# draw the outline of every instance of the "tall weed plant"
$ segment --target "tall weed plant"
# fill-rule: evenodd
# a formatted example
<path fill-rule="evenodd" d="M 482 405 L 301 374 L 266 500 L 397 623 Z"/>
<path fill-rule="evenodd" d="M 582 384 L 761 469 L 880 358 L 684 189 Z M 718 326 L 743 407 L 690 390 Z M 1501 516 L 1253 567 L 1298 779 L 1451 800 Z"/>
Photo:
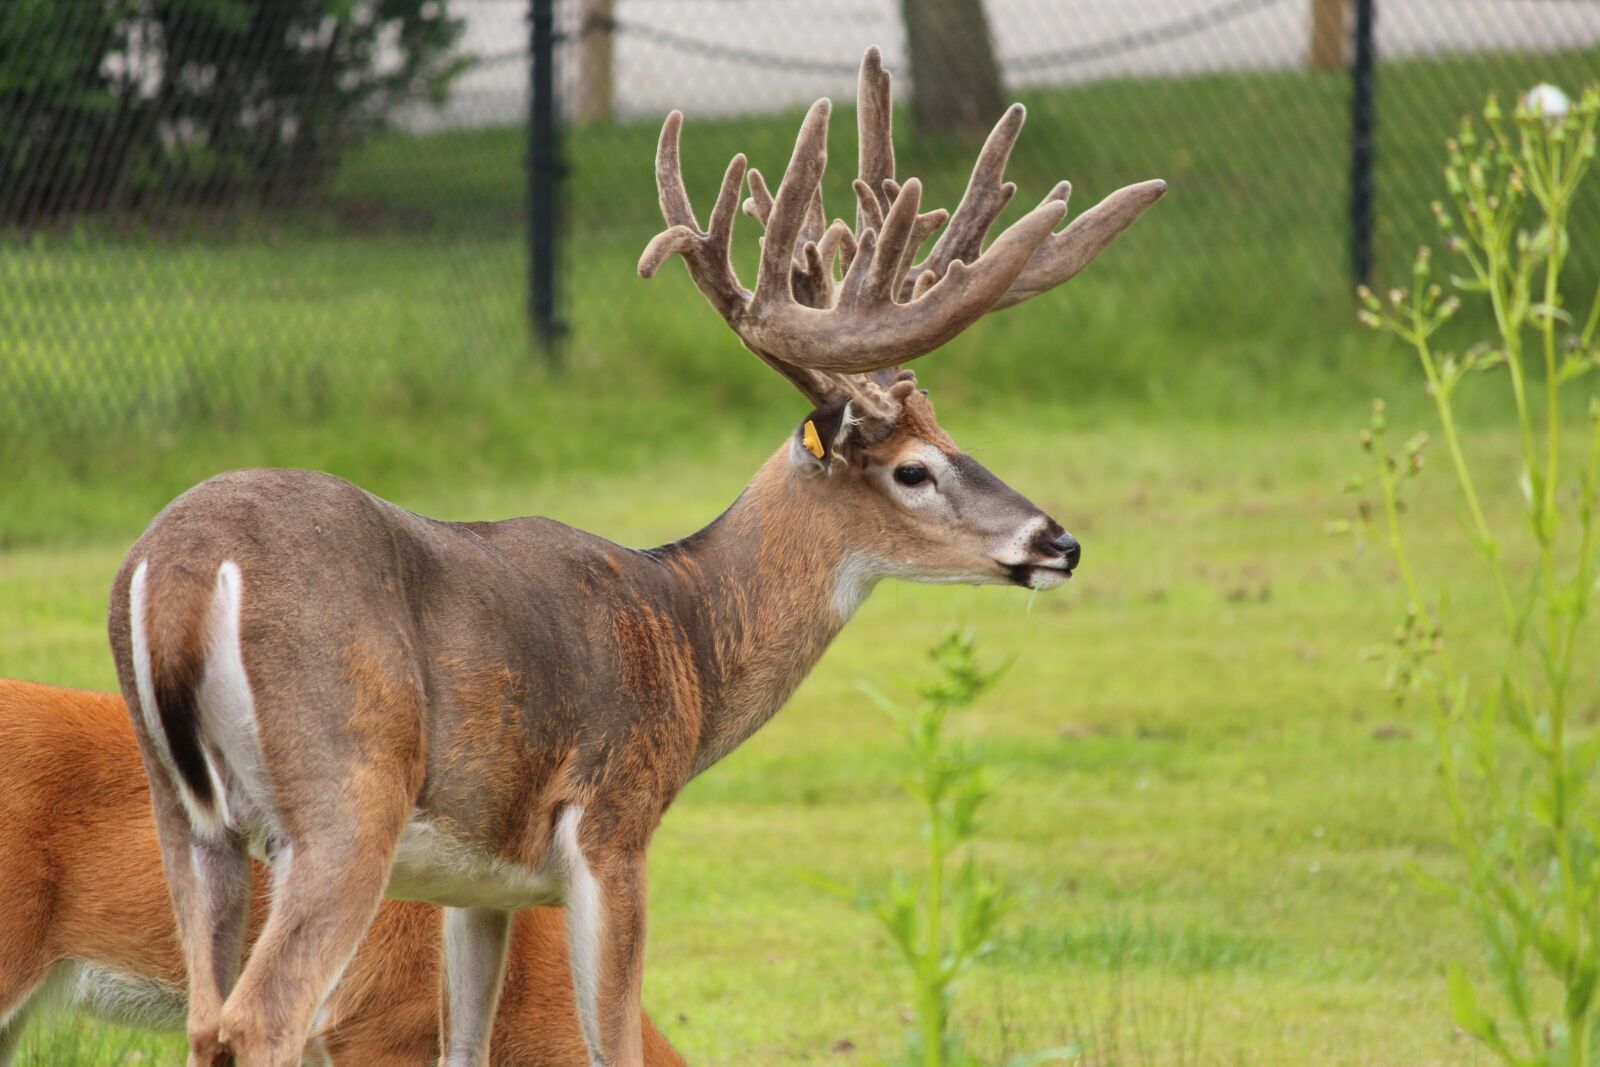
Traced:
<path fill-rule="evenodd" d="M 970 707 L 997 679 L 1004 670 L 987 668 L 979 660 L 972 635 L 957 632 L 929 652 L 936 665 L 936 677 L 916 688 L 922 702 L 915 712 L 906 712 L 869 686 L 862 689 L 894 719 L 906 743 L 908 760 L 902 787 L 921 809 L 924 862 L 915 871 L 897 871 L 887 887 L 856 896 L 877 917 L 907 966 L 913 998 L 914 1028 L 907 1035 L 902 1067 L 976 1067 L 980 1063 L 964 1047 L 951 1021 L 952 996 L 961 978 L 992 948 L 995 929 L 1010 903 L 1003 886 L 976 863 L 970 847 L 980 828 L 978 813 L 995 788 L 995 775 L 975 749 L 949 737 L 945 730 L 950 713 Z M 1077 1050 L 1068 1048 L 1021 1055 L 1007 1060 L 1006 1067 L 1019 1067 L 1075 1057 Z"/>
<path fill-rule="evenodd" d="M 1423 468 L 1427 434 L 1392 448 L 1385 408 L 1376 402 L 1362 441 L 1374 464 L 1363 514 L 1387 539 L 1409 602 L 1394 639 L 1393 684 L 1397 692 L 1420 691 L 1438 721 L 1439 781 L 1464 874 L 1433 883 L 1472 913 L 1485 954 L 1487 984 L 1456 962 L 1448 967 L 1448 999 L 1455 1024 L 1508 1065 L 1579 1067 L 1600 1063 L 1600 1013 L 1595 1010 L 1600 967 L 1600 735 L 1583 719 L 1600 697 L 1588 688 L 1600 648 L 1589 626 L 1600 565 L 1600 397 L 1593 394 L 1600 292 L 1579 313 L 1561 290 L 1570 251 L 1569 211 L 1595 157 L 1600 91 L 1591 87 L 1575 105 L 1535 110 L 1549 95 L 1531 95 L 1508 113 L 1491 95 L 1479 123 L 1468 119 L 1448 145 L 1447 202 L 1432 205 L 1451 268 L 1446 291 L 1427 247 L 1416 257 L 1411 287 L 1379 296 L 1363 288 L 1361 321 L 1401 338 L 1414 352 L 1431 399 L 1472 544 L 1492 587 L 1498 621 L 1493 656 L 1466 658 L 1453 638 L 1447 590 L 1433 595 L 1421 586 L 1405 536 L 1402 490 Z M 1501 389 L 1516 423 L 1521 459 L 1514 523 L 1490 518 L 1507 512 L 1483 496 L 1471 438 L 1457 419 L 1457 396 L 1469 382 Z M 1465 300 L 1484 301 L 1493 316 L 1495 336 L 1458 354 L 1435 348 L 1438 332 Z M 1577 416 L 1569 393 L 1590 390 L 1586 416 Z"/>

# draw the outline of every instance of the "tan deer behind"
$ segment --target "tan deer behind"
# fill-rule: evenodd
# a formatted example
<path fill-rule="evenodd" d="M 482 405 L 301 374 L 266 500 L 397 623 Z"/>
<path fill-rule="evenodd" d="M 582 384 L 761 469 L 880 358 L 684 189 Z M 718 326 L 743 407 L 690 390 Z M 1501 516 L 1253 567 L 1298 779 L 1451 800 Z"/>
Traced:
<path fill-rule="evenodd" d="M 183 963 L 150 808 L 149 791 L 121 697 L 0 679 L 0 878 L 0 1067 L 10 1065 L 29 1018 L 52 1011 L 79 1010 L 119 1024 L 152 1029 L 182 1029 L 185 1012 Z M 385 902 L 330 1002 L 324 1024 L 314 1037 L 312 1063 L 324 1058 L 335 1067 L 420 1067 L 438 1058 L 440 910 L 427 904 Z M 518 915 L 511 934 L 506 990 L 495 1022 L 492 1063 L 498 1067 L 587 1067 L 590 1061 L 576 1022 L 561 914 L 557 909 L 535 907 Z M 645 1018 L 643 1042 L 647 1067 L 681 1067 L 683 1061 Z M 258 870 L 250 905 L 250 935 L 258 931 L 267 906 L 264 880 Z"/>

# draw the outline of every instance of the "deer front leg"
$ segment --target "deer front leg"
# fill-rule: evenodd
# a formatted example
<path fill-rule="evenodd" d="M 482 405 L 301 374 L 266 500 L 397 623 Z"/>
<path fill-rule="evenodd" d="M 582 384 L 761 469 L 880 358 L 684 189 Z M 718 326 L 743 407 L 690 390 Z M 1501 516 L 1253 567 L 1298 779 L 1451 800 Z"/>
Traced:
<path fill-rule="evenodd" d="M 646 884 L 643 851 L 580 846 L 577 827 L 581 809 L 568 809 L 557 830 L 566 863 L 566 910 L 570 962 L 580 1025 L 593 1067 L 642 1067 L 641 996 L 646 914 Z"/>
<path fill-rule="evenodd" d="M 487 908 L 445 908 L 444 912 L 444 1002 L 441 1014 L 441 1047 L 444 1053 L 440 1067 L 482 1067 L 489 1062 L 490 1037 L 504 974 L 513 913 Z"/>

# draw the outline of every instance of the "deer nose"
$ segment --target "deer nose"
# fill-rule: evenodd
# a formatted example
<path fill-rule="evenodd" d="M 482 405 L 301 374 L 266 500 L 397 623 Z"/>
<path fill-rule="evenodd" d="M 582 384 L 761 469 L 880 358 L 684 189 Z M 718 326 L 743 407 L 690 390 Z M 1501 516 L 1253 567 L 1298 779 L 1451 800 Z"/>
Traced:
<path fill-rule="evenodd" d="M 1069 534 L 1064 532 L 1052 541 L 1052 547 L 1065 561 L 1069 571 L 1077 568 L 1081 555 L 1081 545 Z"/>
<path fill-rule="evenodd" d="M 1052 555 L 1063 559 L 1069 571 L 1076 568 L 1081 557 L 1081 546 L 1075 538 L 1057 525 L 1052 524 L 1050 529 L 1042 531 L 1036 543 L 1037 550 L 1046 555 Z"/>

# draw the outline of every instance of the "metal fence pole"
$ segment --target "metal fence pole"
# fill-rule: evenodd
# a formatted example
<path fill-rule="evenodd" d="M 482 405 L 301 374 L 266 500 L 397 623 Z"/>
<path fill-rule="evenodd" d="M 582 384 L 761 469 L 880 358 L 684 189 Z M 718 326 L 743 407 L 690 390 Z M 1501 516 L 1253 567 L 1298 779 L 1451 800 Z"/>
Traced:
<path fill-rule="evenodd" d="M 1376 69 L 1375 23 L 1376 15 L 1376 0 L 1354 0 L 1353 39 L 1351 72 L 1352 82 L 1350 146 L 1349 217 L 1350 266 L 1355 283 L 1362 284 L 1369 282 L 1372 269 L 1373 182 Z"/>
<path fill-rule="evenodd" d="M 555 91 L 554 62 L 554 0 L 530 0 L 530 98 L 527 167 L 527 199 L 529 271 L 529 312 L 537 345 L 552 363 L 558 358 L 558 344 L 565 329 L 558 316 L 556 277 L 558 255 L 560 183 L 563 171 Z"/>

